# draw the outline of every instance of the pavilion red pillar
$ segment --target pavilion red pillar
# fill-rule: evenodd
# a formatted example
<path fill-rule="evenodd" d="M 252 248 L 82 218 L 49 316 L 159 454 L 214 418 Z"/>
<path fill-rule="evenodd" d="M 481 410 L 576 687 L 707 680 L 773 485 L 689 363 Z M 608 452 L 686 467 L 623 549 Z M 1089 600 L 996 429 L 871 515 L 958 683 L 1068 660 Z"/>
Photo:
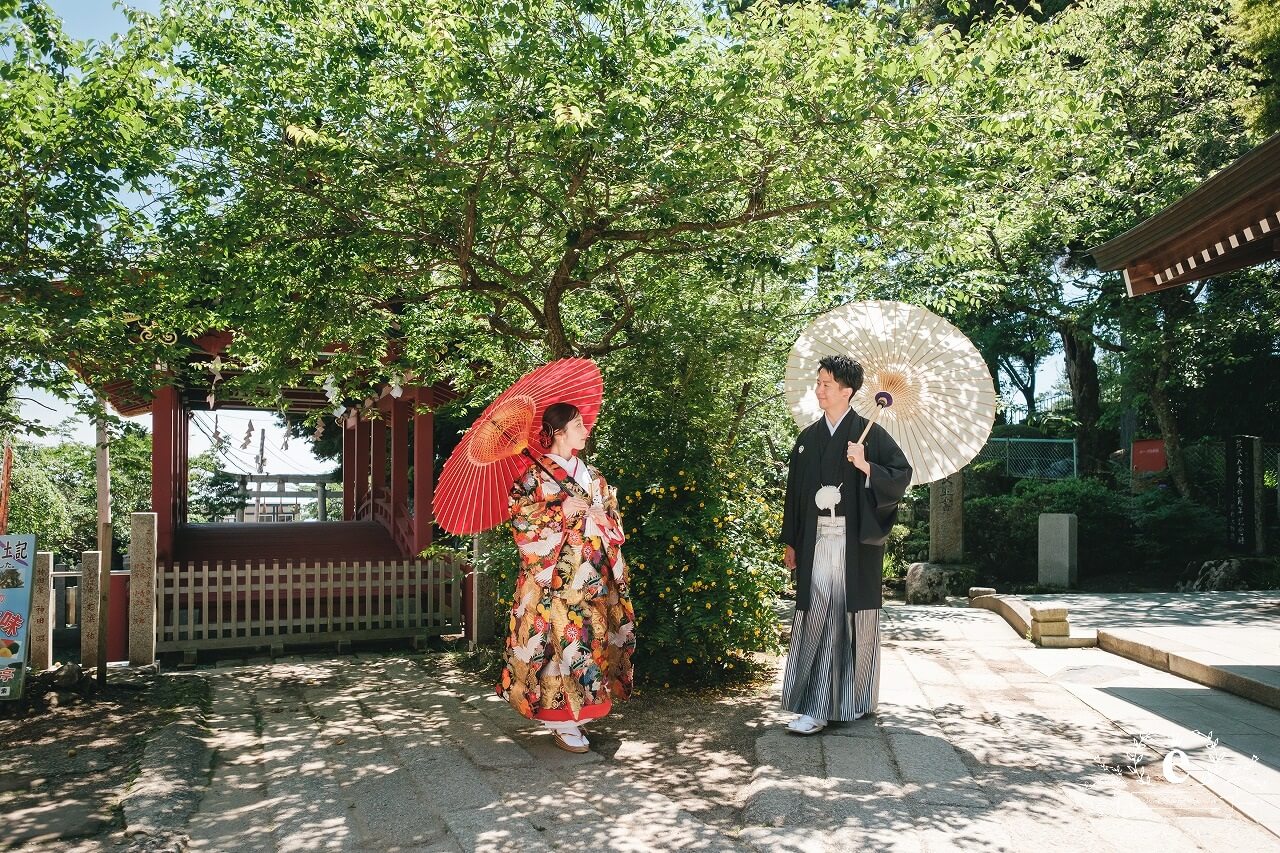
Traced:
<path fill-rule="evenodd" d="M 408 518 L 408 470 L 409 466 L 408 417 L 407 401 L 392 398 L 388 412 L 391 447 L 390 497 L 392 510 L 392 523 L 397 542 L 404 548 L 406 543 L 398 535 L 400 520 Z"/>
<path fill-rule="evenodd" d="M 360 418 L 358 414 L 354 416 L 355 426 L 355 502 L 358 516 L 369 494 L 370 482 L 371 444 L 371 422 Z"/>
<path fill-rule="evenodd" d="M 387 485 L 387 464 L 388 436 L 387 423 L 384 418 L 379 418 L 370 422 L 371 436 L 371 469 L 372 491 L 375 499 L 386 495 Z"/>
<path fill-rule="evenodd" d="M 177 389 L 170 386 L 157 389 L 152 406 L 152 510 L 157 514 L 156 548 L 158 561 L 169 561 L 173 559 L 176 526 L 181 520 L 180 501 L 185 502 L 186 484 L 178 482 L 184 466 L 179 463 L 179 453 L 185 453 L 181 436 L 185 423 Z"/>
<path fill-rule="evenodd" d="M 178 494 L 176 525 L 185 525 L 188 520 L 189 486 L 189 443 L 191 414 L 184 402 L 180 402 L 176 422 L 180 448 L 178 459 L 180 471 L 177 483 L 177 496 Z"/>
<path fill-rule="evenodd" d="M 355 520 L 356 505 L 356 431 L 354 423 L 354 415 L 343 419 L 342 423 L 343 433 L 343 452 L 342 459 L 343 481 L 343 519 L 347 521 Z"/>
<path fill-rule="evenodd" d="M 435 402 L 430 388 L 422 388 L 417 391 L 416 399 L 418 404 L 414 411 L 413 469 L 414 522 L 413 527 L 413 549 L 415 556 L 432 543 L 434 473 L 433 413 L 427 408 Z"/>

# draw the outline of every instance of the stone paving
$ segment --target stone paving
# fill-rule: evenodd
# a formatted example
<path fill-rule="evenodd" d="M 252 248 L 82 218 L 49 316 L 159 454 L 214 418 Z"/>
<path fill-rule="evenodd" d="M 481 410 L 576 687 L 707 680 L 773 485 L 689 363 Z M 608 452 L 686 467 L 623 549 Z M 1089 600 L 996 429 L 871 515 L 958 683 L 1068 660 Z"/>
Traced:
<path fill-rule="evenodd" d="M 1024 654 L 1024 658 L 1136 737 L 1145 738 L 1164 752 L 1179 747 L 1190 756 L 1192 775 L 1274 833 L 1280 834 L 1280 712 L 1252 701 L 1110 655 L 1101 669 L 1094 650 L 1067 650 L 1056 656 Z M 1071 594 L 1050 597 L 1067 604 L 1072 624 L 1104 631 L 1267 685 L 1280 685 L 1280 591 L 1103 595 Z"/>
<path fill-rule="evenodd" d="M 1276 630 L 1280 627 L 1280 591 L 1227 591 L 1223 592 L 1099 594 L 1073 593 L 1021 596 L 1029 602 L 1048 599 L 1068 602 L 1072 623 L 1095 629 L 1126 627 L 1147 629 L 1206 627 L 1214 629 L 1257 628 Z"/>
<path fill-rule="evenodd" d="M 880 714 L 806 739 L 784 733 L 776 683 L 730 696 L 675 694 L 645 696 L 589 729 L 597 748 L 586 756 L 565 753 L 491 694 L 488 686 L 420 656 L 379 655 L 270 664 L 210 671 L 215 702 L 208 720 L 216 753 L 212 781 L 186 827 L 192 851 L 475 851 L 600 849 L 623 851 L 983 851 L 1280 850 L 1280 839 L 1228 803 L 1230 792 L 1210 790 L 1217 768 L 1191 768 L 1191 777 L 1176 785 L 1161 774 L 1161 742 L 1134 748 L 1135 737 L 1156 722 L 1133 714 L 1153 712 L 1128 700 L 1156 675 L 1173 681 L 1154 688 L 1165 692 L 1187 689 L 1180 680 L 1097 650 L 1033 649 L 993 613 L 956 607 L 887 607 Z M 1263 732 L 1276 732 L 1280 713 L 1257 705 L 1246 724 Z M 1205 688 L 1205 712 L 1226 695 Z M 1220 704 L 1218 713 L 1233 720 L 1243 709 Z M 1256 771 L 1274 774 L 1273 765 L 1250 761 Z"/>
<path fill-rule="evenodd" d="M 780 733 L 768 732 L 761 740 L 778 746 L 776 757 L 766 752 L 759 758 L 778 779 L 764 813 L 748 804 L 746 824 L 783 824 L 775 830 L 747 830 L 753 838 L 771 841 L 770 849 L 1010 850 L 1015 849 L 1108 850 L 1112 849 L 1219 850 L 1239 844 L 1258 850 L 1280 849 L 1280 839 L 1247 821 L 1202 786 L 1166 782 L 1157 767 L 1136 767 L 1130 751 L 1142 753 L 1139 761 L 1158 757 L 1149 747 L 1135 750 L 1132 735 L 1062 682 L 1042 671 L 1066 655 L 1091 655 L 1091 667 L 1117 663 L 1140 670 L 1147 669 L 1096 650 L 1038 650 L 1012 635 L 1002 620 L 987 611 L 892 606 L 884 611 L 887 632 L 880 714 L 875 726 L 838 729 L 798 748 Z M 790 817 L 806 802 L 811 810 L 799 822 Z M 1259 706 L 1259 713 L 1280 723 L 1280 713 Z M 825 758 L 825 774 L 805 769 L 820 766 Z"/>

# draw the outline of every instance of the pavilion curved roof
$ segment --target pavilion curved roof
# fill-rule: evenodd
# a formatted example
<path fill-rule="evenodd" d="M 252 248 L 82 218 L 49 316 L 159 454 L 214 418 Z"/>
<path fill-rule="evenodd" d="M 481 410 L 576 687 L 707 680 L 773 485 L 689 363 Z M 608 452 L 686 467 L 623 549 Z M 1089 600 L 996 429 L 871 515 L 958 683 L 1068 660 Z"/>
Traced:
<path fill-rule="evenodd" d="M 1162 211 L 1115 238 L 1090 250 L 1101 271 L 1122 270 L 1129 296 L 1136 296 L 1182 285 L 1280 258 L 1280 134 L 1276 134 L 1203 182 L 1200 186 Z"/>
<path fill-rule="evenodd" d="M 153 397 L 141 391 L 129 379 L 109 382 L 96 386 L 117 413 L 126 418 L 151 412 Z M 332 408 L 333 404 L 324 391 L 314 386 L 291 387 L 278 389 L 286 412 L 304 412 Z M 188 362 L 205 362 L 225 351 L 232 341 L 232 334 L 228 332 L 211 332 L 191 340 L 192 350 Z M 427 389 L 406 388 L 406 398 L 425 404 L 436 404 L 454 399 L 458 393 L 441 382 Z M 178 389 L 180 398 L 188 410 L 208 410 L 209 386 L 184 385 Z M 226 394 L 220 388 L 216 400 L 216 408 L 220 410 L 262 410 L 261 404 Z M 83 369 L 77 368 L 82 378 L 91 385 L 96 385 Z M 318 376 L 323 374 L 322 365 L 318 364 L 308 374 Z M 222 373 L 228 378 L 237 372 L 224 366 Z"/>

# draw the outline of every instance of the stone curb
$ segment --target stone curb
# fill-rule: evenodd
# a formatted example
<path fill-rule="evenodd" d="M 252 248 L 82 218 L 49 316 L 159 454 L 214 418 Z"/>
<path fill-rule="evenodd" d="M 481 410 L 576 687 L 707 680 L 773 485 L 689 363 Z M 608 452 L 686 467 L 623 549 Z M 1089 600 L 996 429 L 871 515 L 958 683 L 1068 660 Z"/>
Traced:
<path fill-rule="evenodd" d="M 156 851 L 186 851 L 188 840 L 186 824 L 197 807 L 210 780 L 213 751 L 209 745 L 209 731 L 198 711 L 193 717 L 174 721 L 161 728 L 145 745 L 139 774 L 121 800 L 126 835 L 131 838 L 127 850 L 133 853 Z"/>
<path fill-rule="evenodd" d="M 1048 615 L 1056 615 L 1056 610 L 1041 609 L 1042 605 L 1033 606 L 1015 595 L 981 594 L 969 599 L 969 606 L 990 610 L 1001 616 L 1019 636 L 1025 638 L 1030 634 L 1036 635 L 1036 645 L 1045 648 L 1084 648 L 1098 646 L 1097 632 L 1092 629 L 1071 629 L 1067 636 L 1048 636 L 1039 631 L 1032 631 L 1038 611 Z"/>
<path fill-rule="evenodd" d="M 1001 616 L 1020 637 L 1026 637 L 1030 631 L 1032 616 L 1029 606 L 1021 599 L 1015 596 L 1004 596 L 996 594 L 987 594 L 974 597 L 969 602 L 970 607 L 975 607 L 990 610 Z"/>
<path fill-rule="evenodd" d="M 1231 670 L 1238 662 L 1137 629 L 1102 630 L 1098 630 L 1098 644 L 1103 650 L 1176 675 L 1209 687 L 1220 689 L 1273 708 L 1280 709 L 1280 683 L 1270 683 Z"/>

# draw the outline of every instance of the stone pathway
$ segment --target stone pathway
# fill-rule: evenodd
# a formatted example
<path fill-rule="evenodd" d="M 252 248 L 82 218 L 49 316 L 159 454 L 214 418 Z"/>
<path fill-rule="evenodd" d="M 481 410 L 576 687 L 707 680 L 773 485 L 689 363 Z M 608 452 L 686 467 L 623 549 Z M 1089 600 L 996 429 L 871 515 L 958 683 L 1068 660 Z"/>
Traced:
<path fill-rule="evenodd" d="M 214 670 L 214 704 L 209 719 L 217 751 L 212 782 L 189 823 L 190 849 L 204 851 L 477 851 L 598 849 L 620 851 L 1024 851 L 1280 851 L 1280 839 L 1215 795 L 1202 771 L 1178 785 L 1161 776 L 1158 749 L 1134 746 L 1135 721 L 1125 696 L 1109 690 L 1117 669 L 1124 678 L 1145 678 L 1144 667 L 1097 650 L 1034 650 L 989 611 L 939 607 L 887 608 L 880 714 L 806 739 L 784 733 L 776 683 L 732 694 L 656 694 L 639 698 L 589 729 L 597 749 L 585 756 L 563 753 L 474 679 L 444 669 L 432 657 L 364 656 Z M 1262 709 L 1250 725 L 1280 722 L 1280 712 Z"/>
<path fill-rule="evenodd" d="M 1120 727 L 1133 740 L 1150 745 L 1162 758 L 1170 756 L 1170 772 L 1178 779 L 1184 771 L 1243 814 L 1280 836 L 1280 711 L 1093 649 L 1064 650 L 1050 657 L 1027 649 L 1018 656 Z M 1163 768 L 1157 764 L 1150 772 L 1161 776 Z"/>
<path fill-rule="evenodd" d="M 558 850 L 582 846 L 597 834 L 583 827 L 607 827 L 599 843 L 618 850 L 738 850 L 663 794 L 631 785 L 616 761 L 607 761 L 599 752 L 576 756 L 559 750 L 476 684 L 460 691 L 429 675 L 421 662 L 391 658 L 353 662 L 273 666 L 271 687 L 250 671 L 229 673 L 216 684 L 212 724 L 221 754 L 211 789 L 190 824 L 191 850 L 295 851 Z"/>
<path fill-rule="evenodd" d="M 1063 661 L 1062 654 L 1092 654 L 1094 666 L 1117 662 L 1140 670 L 1145 668 L 1096 650 L 1042 650 L 1013 637 L 1004 622 L 989 611 L 891 606 L 885 610 L 886 643 L 879 719 L 837 728 L 801 742 L 773 730 L 758 740 L 759 774 L 746 809 L 744 835 L 764 849 L 804 851 L 849 850 L 1094 850 L 1157 849 L 1164 851 L 1243 849 L 1280 851 L 1280 839 L 1248 820 L 1200 784 L 1166 782 L 1156 766 L 1123 769 L 1160 756 L 1148 747 L 1135 750 L 1132 734 L 1034 662 Z M 1257 708 L 1280 723 L 1280 712 Z"/>

